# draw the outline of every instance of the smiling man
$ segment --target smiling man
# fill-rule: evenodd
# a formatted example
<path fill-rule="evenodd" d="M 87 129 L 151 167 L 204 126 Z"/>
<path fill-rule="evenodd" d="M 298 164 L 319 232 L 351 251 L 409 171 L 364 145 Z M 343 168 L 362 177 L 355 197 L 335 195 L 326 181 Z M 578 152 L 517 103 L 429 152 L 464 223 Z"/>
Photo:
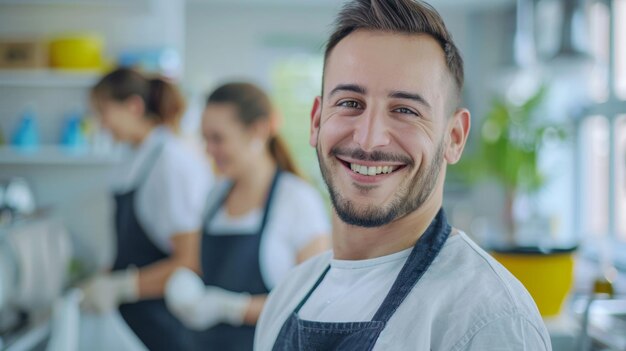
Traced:
<path fill-rule="evenodd" d="M 439 14 L 427 4 L 411 0 L 353 0 L 343 7 L 326 48 L 322 96 L 316 98 L 311 113 L 311 145 L 316 148 L 322 174 L 330 192 L 334 211 L 333 251 L 310 260 L 294 270 L 290 276 L 271 293 L 257 328 L 255 350 L 551 350 L 550 340 L 533 300 L 517 280 L 462 232 L 449 225 L 442 207 L 446 165 L 459 161 L 470 129 L 470 112 L 459 105 L 463 81 L 463 61 Z"/>

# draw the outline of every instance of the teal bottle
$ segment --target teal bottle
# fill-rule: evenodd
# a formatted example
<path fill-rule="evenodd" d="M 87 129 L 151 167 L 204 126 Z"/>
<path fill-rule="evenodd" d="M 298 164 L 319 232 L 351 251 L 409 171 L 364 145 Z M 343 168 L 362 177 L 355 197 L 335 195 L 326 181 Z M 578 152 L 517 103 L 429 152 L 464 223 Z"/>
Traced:
<path fill-rule="evenodd" d="M 36 117 L 35 113 L 29 109 L 24 112 L 12 137 L 12 145 L 23 151 L 34 151 L 38 149 L 39 145 L 39 135 Z"/>

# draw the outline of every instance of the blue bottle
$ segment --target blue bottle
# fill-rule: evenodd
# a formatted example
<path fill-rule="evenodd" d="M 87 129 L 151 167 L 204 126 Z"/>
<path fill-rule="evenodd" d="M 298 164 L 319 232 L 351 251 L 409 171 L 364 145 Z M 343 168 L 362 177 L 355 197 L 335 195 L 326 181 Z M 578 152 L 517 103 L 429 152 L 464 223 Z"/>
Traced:
<path fill-rule="evenodd" d="M 38 149 L 39 145 L 39 135 L 35 113 L 30 108 L 23 113 L 12 139 L 12 145 L 23 151 L 34 151 Z"/>
<path fill-rule="evenodd" d="M 61 138 L 61 143 L 67 151 L 78 152 L 85 151 L 86 143 L 86 139 L 82 131 L 81 125 L 82 121 L 81 117 L 79 113 L 71 113 L 66 119 L 64 125 Z"/>

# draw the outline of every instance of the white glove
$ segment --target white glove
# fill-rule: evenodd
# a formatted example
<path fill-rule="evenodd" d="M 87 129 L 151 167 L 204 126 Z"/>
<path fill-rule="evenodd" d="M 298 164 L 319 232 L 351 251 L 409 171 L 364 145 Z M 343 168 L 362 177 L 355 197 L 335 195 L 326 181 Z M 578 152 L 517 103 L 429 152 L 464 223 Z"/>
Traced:
<path fill-rule="evenodd" d="M 201 279 L 191 270 L 184 268 L 179 268 L 172 275 L 166 284 L 165 301 L 168 308 L 184 325 L 191 329 L 198 330 L 204 330 L 212 327 L 220 323 L 226 323 L 236 326 L 242 325 L 251 298 L 249 294 L 232 292 L 213 286 L 205 287 Z"/>
<path fill-rule="evenodd" d="M 138 282 L 137 280 L 138 274 L 136 269 L 128 269 L 124 271 L 118 271 L 110 273 L 102 273 L 93 277 L 81 287 L 83 294 L 83 298 L 80 306 L 87 311 L 98 313 L 105 313 L 116 309 L 120 303 L 128 303 L 137 301 L 138 297 Z"/>

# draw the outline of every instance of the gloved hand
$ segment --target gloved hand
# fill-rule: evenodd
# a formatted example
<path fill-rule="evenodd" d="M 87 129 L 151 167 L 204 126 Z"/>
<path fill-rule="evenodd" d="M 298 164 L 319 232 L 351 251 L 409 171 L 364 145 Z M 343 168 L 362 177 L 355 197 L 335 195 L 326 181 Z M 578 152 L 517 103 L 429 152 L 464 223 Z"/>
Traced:
<path fill-rule="evenodd" d="M 191 270 L 184 268 L 178 268 L 167 281 L 165 292 L 165 300 L 169 310 L 188 328 L 196 330 L 204 330 L 212 327 L 220 323 L 226 323 L 236 326 L 241 325 L 250 302 L 250 295 L 246 293 L 238 293 L 229 291 L 213 286 L 205 287 L 201 279 Z"/>
<path fill-rule="evenodd" d="M 137 279 L 138 275 L 137 270 L 132 268 L 126 270 L 99 274 L 93 277 L 82 286 L 83 298 L 81 302 L 81 307 L 88 311 L 98 313 L 104 313 L 116 309 L 120 303 L 128 303 L 137 301 L 138 297 L 138 283 Z"/>

